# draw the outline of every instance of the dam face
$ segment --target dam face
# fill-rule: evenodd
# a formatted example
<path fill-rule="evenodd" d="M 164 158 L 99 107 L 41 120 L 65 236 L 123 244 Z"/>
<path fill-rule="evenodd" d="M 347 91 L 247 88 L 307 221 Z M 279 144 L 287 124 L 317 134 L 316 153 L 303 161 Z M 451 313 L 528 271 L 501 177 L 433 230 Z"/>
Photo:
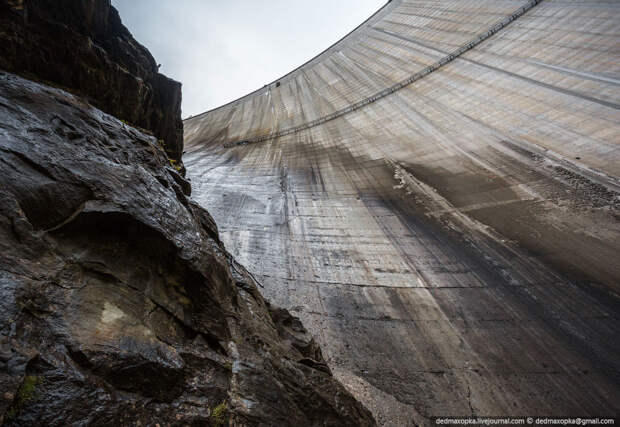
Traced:
<path fill-rule="evenodd" d="M 275 82 L 236 101 L 185 121 L 185 160 L 196 200 L 213 214 L 227 247 L 257 278 L 267 299 L 299 316 L 323 348 L 333 373 L 372 411 L 380 424 L 403 425 L 426 422 L 429 417 L 452 415 L 618 415 L 620 411 L 620 189 L 620 1 L 392 0 L 362 25 L 319 56 Z"/>

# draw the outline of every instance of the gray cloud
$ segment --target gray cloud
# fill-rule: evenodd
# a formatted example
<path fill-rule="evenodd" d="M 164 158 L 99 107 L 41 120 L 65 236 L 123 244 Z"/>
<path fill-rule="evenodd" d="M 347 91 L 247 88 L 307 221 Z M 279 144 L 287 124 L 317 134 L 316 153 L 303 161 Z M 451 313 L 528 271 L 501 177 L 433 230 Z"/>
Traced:
<path fill-rule="evenodd" d="M 244 0 L 112 0 L 112 4 L 118 9 L 125 24 L 137 40 L 147 47 L 162 66 L 160 71 L 183 83 L 183 117 L 197 114 L 235 99 L 272 81 L 313 57 L 350 31 L 383 5 L 386 1 L 370 0 L 320 0 L 304 1 L 274 0 L 266 1 Z"/>

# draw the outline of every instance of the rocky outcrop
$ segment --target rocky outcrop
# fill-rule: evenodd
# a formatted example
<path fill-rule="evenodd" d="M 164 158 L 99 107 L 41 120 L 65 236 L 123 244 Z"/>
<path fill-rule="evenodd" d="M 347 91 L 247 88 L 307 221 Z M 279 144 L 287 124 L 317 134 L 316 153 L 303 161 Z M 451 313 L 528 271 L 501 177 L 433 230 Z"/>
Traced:
<path fill-rule="evenodd" d="M 373 425 L 373 417 L 334 379 L 316 343 L 299 322 L 286 311 L 270 306 L 261 296 L 251 275 L 225 251 L 211 215 L 188 198 L 192 186 L 182 177 L 182 123 L 180 117 L 181 85 L 158 73 L 157 66 L 149 52 L 132 38 L 108 0 L 13 0 L 0 3 L 0 67 L 28 78 L 0 71 L 0 425 Z"/>
<path fill-rule="evenodd" d="M 147 135 L 66 92 L 5 73 L 0 73 L 0 386 L 0 422 L 9 425 L 373 425 L 372 416 L 333 378 L 321 352 L 299 321 L 285 311 L 270 307 L 262 298 L 251 275 L 231 258 L 219 241 L 217 229 L 209 214 L 187 197 L 189 185 L 174 168 L 155 137 Z"/>
<path fill-rule="evenodd" d="M 138 43 L 123 25 L 117 12 L 107 0 L 11 0 L 0 2 L 0 69 L 31 77 L 60 86 L 80 95 L 88 97 L 89 101 L 100 109 L 125 121 L 150 131 L 159 139 L 163 140 L 168 154 L 175 162 L 180 162 L 182 153 L 181 84 L 158 73 L 158 66 L 148 50 Z"/>

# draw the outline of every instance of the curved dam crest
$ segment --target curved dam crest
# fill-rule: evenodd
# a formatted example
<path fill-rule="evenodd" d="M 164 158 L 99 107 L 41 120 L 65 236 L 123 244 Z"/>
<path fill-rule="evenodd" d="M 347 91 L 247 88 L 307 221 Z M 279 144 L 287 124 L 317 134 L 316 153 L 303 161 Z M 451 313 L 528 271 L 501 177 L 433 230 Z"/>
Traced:
<path fill-rule="evenodd" d="M 276 304 L 295 312 L 317 339 L 334 374 L 372 411 L 380 425 L 425 424 L 430 417 L 452 415 L 619 415 L 620 401 L 620 302 L 620 198 L 620 3 L 604 1 L 419 1 L 393 0 L 357 29 L 318 56 L 268 86 L 221 107 L 185 121 L 185 161 L 196 200 L 213 214 L 226 246 L 265 287 L 260 290 Z"/>

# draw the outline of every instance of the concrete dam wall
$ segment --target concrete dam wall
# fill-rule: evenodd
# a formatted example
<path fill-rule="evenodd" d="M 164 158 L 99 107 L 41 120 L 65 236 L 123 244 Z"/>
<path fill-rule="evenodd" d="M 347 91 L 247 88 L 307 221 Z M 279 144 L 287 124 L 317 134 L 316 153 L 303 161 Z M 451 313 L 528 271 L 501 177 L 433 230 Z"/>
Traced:
<path fill-rule="evenodd" d="M 185 121 L 185 161 L 197 201 L 213 214 L 226 246 L 263 286 L 264 296 L 298 315 L 323 348 L 332 372 L 372 411 L 380 424 L 403 425 L 426 422 L 429 417 L 451 415 L 620 415 L 620 8 L 618 1 L 393 0 L 346 37 L 299 68 L 249 95 Z"/>

